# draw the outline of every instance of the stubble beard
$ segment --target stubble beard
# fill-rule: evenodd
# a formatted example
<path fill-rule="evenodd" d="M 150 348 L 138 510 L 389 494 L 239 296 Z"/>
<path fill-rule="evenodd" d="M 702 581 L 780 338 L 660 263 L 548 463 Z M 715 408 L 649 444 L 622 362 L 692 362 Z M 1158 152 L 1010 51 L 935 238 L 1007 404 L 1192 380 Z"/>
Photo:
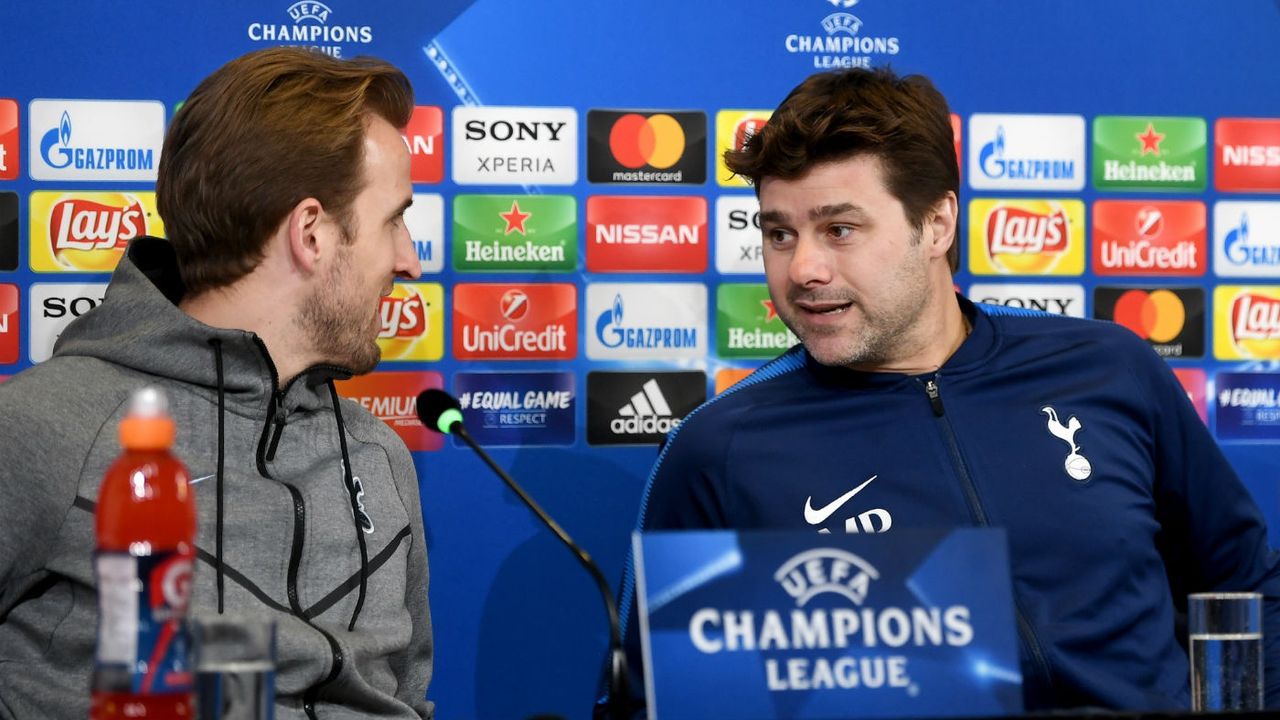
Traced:
<path fill-rule="evenodd" d="M 930 301 L 929 287 L 925 267 L 903 263 L 894 269 L 891 286 L 895 288 L 895 296 L 890 304 L 874 309 L 869 308 L 851 291 L 826 295 L 793 288 L 788 291 L 787 301 L 779 312 L 784 323 L 801 341 L 814 359 L 824 366 L 857 368 L 891 365 L 898 358 L 915 350 L 904 345 L 920 341 L 913 331 Z M 854 328 L 844 325 L 826 328 L 806 328 L 799 318 L 804 312 L 794 308 L 798 300 L 830 302 L 853 302 L 845 312 L 847 316 L 856 313 L 862 316 Z M 832 338 L 846 336 L 843 342 Z"/>
<path fill-rule="evenodd" d="M 297 318 L 297 323 L 323 361 L 349 370 L 358 375 L 370 372 L 381 360 L 381 350 L 375 341 L 381 326 L 374 308 L 364 299 L 352 272 L 351 251 L 345 247 L 340 250 L 340 261 L 333 264 L 324 280 L 311 290 Z"/>

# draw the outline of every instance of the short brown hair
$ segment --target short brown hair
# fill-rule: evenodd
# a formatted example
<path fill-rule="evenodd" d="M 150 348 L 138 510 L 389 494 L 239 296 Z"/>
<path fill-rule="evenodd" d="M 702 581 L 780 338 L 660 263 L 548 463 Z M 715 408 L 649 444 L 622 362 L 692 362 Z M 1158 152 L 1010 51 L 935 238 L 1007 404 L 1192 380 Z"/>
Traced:
<path fill-rule="evenodd" d="M 764 126 L 750 138 L 743 149 L 724 152 L 727 168 L 758 186 L 762 177 L 797 179 L 816 164 L 867 154 L 880 159 L 889 192 L 902 203 L 909 223 L 921 229 L 930 209 L 949 191 L 959 193 L 959 176 L 949 109 L 944 97 L 925 76 L 915 75 L 900 77 L 887 68 L 852 69 L 813 74 L 790 92 Z M 958 267 L 959 228 L 947 256 L 953 272 Z"/>
<path fill-rule="evenodd" d="M 157 206 L 176 254 L 189 295 L 230 284 L 252 271 L 263 258 L 266 240 L 298 202 L 313 196 L 348 229 L 351 205 L 364 183 L 362 163 L 366 115 L 373 113 L 398 128 L 405 127 L 413 111 L 413 91 L 405 74 L 385 61 L 366 57 L 341 60 L 304 48 L 278 47 L 248 53 L 223 65 L 197 86 L 174 117 L 165 139 L 158 169 Z"/>

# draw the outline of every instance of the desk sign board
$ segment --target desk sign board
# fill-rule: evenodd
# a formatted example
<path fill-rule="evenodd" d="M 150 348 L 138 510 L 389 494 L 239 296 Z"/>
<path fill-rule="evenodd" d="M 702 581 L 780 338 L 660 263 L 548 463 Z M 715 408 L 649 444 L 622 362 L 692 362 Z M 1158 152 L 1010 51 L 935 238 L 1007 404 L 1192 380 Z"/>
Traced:
<path fill-rule="evenodd" d="M 934 717 L 1015 714 L 1022 712 L 1022 695 L 1006 541 L 1003 529 L 896 530 L 890 535 L 820 535 L 815 533 L 703 531 L 633 534 L 649 718 L 859 718 Z"/>

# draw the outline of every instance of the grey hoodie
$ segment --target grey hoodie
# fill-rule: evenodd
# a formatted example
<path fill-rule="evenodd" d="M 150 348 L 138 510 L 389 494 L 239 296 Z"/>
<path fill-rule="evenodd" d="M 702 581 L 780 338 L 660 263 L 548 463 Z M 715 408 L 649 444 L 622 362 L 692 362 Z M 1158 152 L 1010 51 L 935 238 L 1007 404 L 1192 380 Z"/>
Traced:
<path fill-rule="evenodd" d="M 214 329 L 195 321 L 175 306 L 183 290 L 171 247 L 163 240 L 144 238 L 133 242 L 114 274 L 103 303 L 64 330 L 51 359 L 0 384 L 0 718 L 86 718 L 98 612 L 91 562 L 94 545 L 93 511 L 102 474 L 120 452 L 115 429 L 132 391 L 149 384 L 165 391 L 179 432 L 173 453 L 187 465 L 193 480 L 199 517 L 192 613 L 250 614 L 278 622 L 277 717 L 364 718 L 432 717 L 433 705 L 424 699 L 432 668 L 432 638 L 427 596 L 428 574 L 417 478 L 409 453 L 396 434 L 354 402 L 337 399 L 329 378 L 348 375 L 338 367 L 315 367 L 277 391 L 276 371 L 261 341 L 250 332 Z"/>

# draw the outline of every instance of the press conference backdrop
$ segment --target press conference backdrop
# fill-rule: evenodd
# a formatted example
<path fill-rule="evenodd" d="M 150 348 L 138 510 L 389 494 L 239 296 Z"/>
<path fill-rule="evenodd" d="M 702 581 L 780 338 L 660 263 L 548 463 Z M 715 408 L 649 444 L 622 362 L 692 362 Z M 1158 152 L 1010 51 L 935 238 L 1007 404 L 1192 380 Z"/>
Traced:
<path fill-rule="evenodd" d="M 416 452 L 431 559 L 437 662 L 431 692 L 445 718 L 512 718 L 543 712 L 586 717 L 608 632 L 595 589 L 573 560 L 469 453 L 426 433 L 412 420 L 414 395 L 432 384 L 460 395 L 470 429 L 617 579 L 658 437 L 700 402 L 790 343 L 765 294 L 752 191 L 725 173 L 718 154 L 762 122 L 787 90 L 812 71 L 847 65 L 883 64 L 930 75 L 951 101 L 962 166 L 961 289 L 977 299 L 1121 322 L 1149 341 L 1177 372 L 1206 422 L 1264 509 L 1275 541 L 1280 523 L 1280 371 L 1280 6 L 1270 0 L 1053 2 L 858 0 L 576 2 L 547 0 L 120 3 L 79 1 L 6 4 L 0 59 L 0 374 L 10 375 L 47 358 L 62 326 L 97 303 L 125 242 L 139 233 L 163 234 L 152 191 L 163 131 L 173 111 L 200 78 L 240 53 L 279 44 L 307 45 L 335 55 L 375 54 L 403 67 L 415 86 L 418 106 L 407 132 L 416 198 L 408 219 L 424 272 L 420 282 L 400 284 L 382 306 L 384 359 L 377 372 L 342 388 L 385 418 Z"/>

